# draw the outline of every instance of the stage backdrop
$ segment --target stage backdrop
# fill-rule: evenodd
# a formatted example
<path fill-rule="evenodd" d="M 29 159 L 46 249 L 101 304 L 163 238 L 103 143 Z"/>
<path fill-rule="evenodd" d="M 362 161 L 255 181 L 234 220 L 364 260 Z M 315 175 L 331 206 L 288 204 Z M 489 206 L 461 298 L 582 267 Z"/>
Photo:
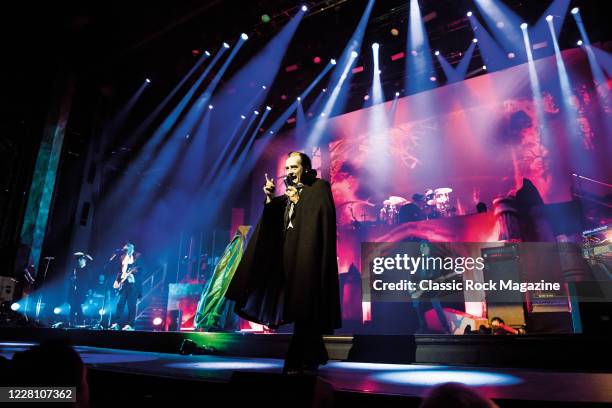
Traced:
<path fill-rule="evenodd" d="M 328 125 L 322 141 L 317 147 L 305 152 L 312 154 L 320 175 L 331 182 L 337 210 L 339 267 L 341 273 L 348 272 L 352 264 L 360 271 L 359 244 L 365 241 L 389 241 L 415 236 L 437 241 L 465 242 L 472 241 L 488 242 L 498 239 L 493 214 L 474 214 L 476 202 L 482 201 L 490 208 L 494 197 L 512 194 L 526 177 L 534 183 L 547 204 L 571 199 L 572 172 L 606 182 L 612 172 L 610 162 L 611 144 L 605 127 L 610 126 L 609 82 L 595 86 L 588 61 L 582 48 L 563 52 L 572 94 L 567 104 L 562 97 L 555 56 L 535 61 L 541 93 L 539 100 L 542 114 L 538 115 L 537 103 L 534 98 L 527 64 L 477 77 L 422 93 L 328 119 Z M 377 218 L 383 201 L 390 196 L 399 196 L 410 200 L 413 194 L 441 187 L 452 187 L 451 199 L 459 214 L 454 219 L 432 220 L 394 229 L 373 226 L 354 230 L 355 220 L 365 225 Z M 282 186 L 285 158 L 289 151 L 303 149 L 306 140 L 298 140 L 297 135 L 308 135 L 310 128 L 285 133 L 271 142 L 254 170 L 250 208 L 250 222 L 254 224 L 262 213 L 264 174 L 276 175 L 277 186 Z M 344 315 L 357 313 L 346 303 Z"/>

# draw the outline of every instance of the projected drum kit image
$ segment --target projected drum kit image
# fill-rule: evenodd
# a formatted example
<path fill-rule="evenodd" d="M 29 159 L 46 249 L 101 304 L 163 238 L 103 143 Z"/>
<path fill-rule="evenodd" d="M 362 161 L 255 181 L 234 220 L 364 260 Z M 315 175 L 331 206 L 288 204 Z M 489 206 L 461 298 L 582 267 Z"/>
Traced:
<path fill-rule="evenodd" d="M 390 225 L 407 222 L 448 217 L 455 215 L 456 210 L 452 203 L 451 194 L 454 189 L 447 187 L 432 189 L 427 189 L 425 194 L 414 194 L 411 201 L 399 196 L 390 196 L 387 200 L 383 201 L 383 206 L 380 211 L 379 222 Z"/>
<path fill-rule="evenodd" d="M 343 204 L 348 205 L 353 219 L 353 223 L 354 227 L 361 227 L 381 225 L 396 225 L 401 223 L 446 217 L 450 217 L 456 214 L 456 209 L 453 204 L 452 195 L 453 189 L 449 187 L 443 187 L 434 189 L 427 189 L 424 194 L 417 193 L 412 196 L 412 200 L 399 196 L 392 195 L 383 201 L 381 206 L 365 201 L 354 201 Z M 379 208 L 378 212 L 375 211 Z"/>

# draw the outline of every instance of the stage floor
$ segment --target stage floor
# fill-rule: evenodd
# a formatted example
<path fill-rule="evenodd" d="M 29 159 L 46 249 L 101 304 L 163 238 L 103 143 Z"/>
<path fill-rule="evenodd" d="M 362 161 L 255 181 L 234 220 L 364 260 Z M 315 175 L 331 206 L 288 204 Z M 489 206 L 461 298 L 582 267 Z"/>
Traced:
<path fill-rule="evenodd" d="M 612 373 L 559 372 L 555 371 L 516 369 L 499 369 L 475 367 L 414 364 L 381 364 L 331 361 L 320 369 L 319 376 L 331 384 L 336 391 L 357 393 L 378 394 L 413 397 L 421 397 L 433 386 L 447 382 L 459 382 L 477 389 L 485 395 L 496 400 L 521 400 L 558 402 L 566 404 L 579 403 L 612 403 Z M 200 355 L 195 356 L 77 346 L 77 350 L 86 364 L 92 369 L 167 378 L 227 383 L 234 371 L 243 371 L 269 373 L 281 373 L 283 361 L 279 359 L 263 358 L 240 358 Z M 15 352 L 27 349 L 32 343 L 6 342 L 0 344 L 0 354 L 10 359 Z"/>

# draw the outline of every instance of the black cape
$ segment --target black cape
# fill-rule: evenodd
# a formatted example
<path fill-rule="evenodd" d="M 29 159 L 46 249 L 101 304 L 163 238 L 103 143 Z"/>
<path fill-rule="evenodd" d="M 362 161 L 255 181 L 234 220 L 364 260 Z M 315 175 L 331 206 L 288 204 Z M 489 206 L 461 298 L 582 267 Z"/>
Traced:
<path fill-rule="evenodd" d="M 332 333 L 334 329 L 341 327 L 341 318 L 336 247 L 336 220 L 335 209 L 330 183 L 317 178 L 313 183 L 304 186 L 294 210 L 292 221 L 293 228 L 285 230 L 287 201 L 287 196 L 276 197 L 264 206 L 263 214 L 253 233 L 225 296 L 236 302 L 235 313 L 248 320 L 273 327 L 293 322 L 297 319 L 309 319 L 317 325 L 321 333 Z"/>

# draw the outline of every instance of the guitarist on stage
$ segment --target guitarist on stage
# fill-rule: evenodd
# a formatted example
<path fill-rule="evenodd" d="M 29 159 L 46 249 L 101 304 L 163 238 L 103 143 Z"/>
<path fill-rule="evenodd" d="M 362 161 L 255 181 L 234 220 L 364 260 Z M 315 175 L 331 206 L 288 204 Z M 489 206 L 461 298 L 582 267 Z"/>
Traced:
<path fill-rule="evenodd" d="M 118 291 L 119 297 L 115 313 L 115 321 L 110 329 L 119 330 L 134 330 L 134 326 L 136 314 L 137 300 L 141 295 L 140 271 L 141 267 L 139 260 L 140 254 L 135 252 L 134 244 L 127 242 L 121 251 L 120 259 L 120 268 L 112 287 Z M 127 305 L 127 316 L 123 313 Z"/>

